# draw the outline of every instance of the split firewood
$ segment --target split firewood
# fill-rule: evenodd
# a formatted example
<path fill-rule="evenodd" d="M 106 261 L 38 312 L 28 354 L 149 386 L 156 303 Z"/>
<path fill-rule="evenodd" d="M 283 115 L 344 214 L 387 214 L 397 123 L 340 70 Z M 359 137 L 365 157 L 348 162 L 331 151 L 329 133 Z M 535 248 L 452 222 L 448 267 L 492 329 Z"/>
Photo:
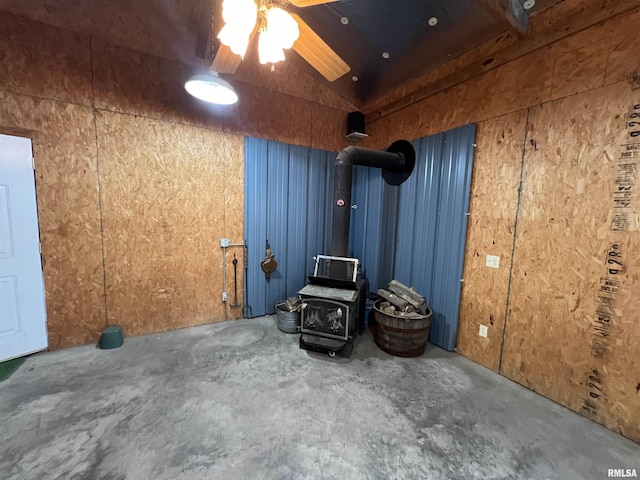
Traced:
<path fill-rule="evenodd" d="M 425 297 L 416 292 L 413 288 L 408 287 L 400 282 L 396 280 L 391 280 L 388 285 L 388 289 L 392 292 L 398 296 L 402 298 L 417 308 L 422 304 L 427 303 Z"/>
<path fill-rule="evenodd" d="M 428 307 L 425 297 L 421 295 L 411 288 L 394 279 L 389 282 L 388 289 L 394 294 L 410 304 L 418 311 L 425 315 Z"/>
<path fill-rule="evenodd" d="M 409 303 L 398 296 L 394 294 L 383 289 L 378 289 L 376 293 L 381 297 L 388 301 L 393 305 L 399 309 L 399 310 L 404 311 L 409 307 Z"/>
<path fill-rule="evenodd" d="M 297 311 L 301 304 L 301 300 L 295 297 L 290 297 L 285 301 L 285 305 L 289 312 Z"/>

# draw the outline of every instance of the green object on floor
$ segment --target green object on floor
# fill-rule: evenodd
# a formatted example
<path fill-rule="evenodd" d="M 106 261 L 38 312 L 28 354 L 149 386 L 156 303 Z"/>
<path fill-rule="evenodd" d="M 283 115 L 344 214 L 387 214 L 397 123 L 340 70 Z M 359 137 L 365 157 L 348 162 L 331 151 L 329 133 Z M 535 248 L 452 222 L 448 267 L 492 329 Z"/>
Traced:
<path fill-rule="evenodd" d="M 10 360 L 0 363 L 0 382 L 6 380 L 26 361 L 27 357 L 20 357 L 15 359 Z"/>
<path fill-rule="evenodd" d="M 110 349 L 117 348 L 123 345 L 124 340 L 123 335 L 122 327 L 118 326 L 111 326 L 103 330 L 100 341 L 100 347 L 103 349 Z"/>

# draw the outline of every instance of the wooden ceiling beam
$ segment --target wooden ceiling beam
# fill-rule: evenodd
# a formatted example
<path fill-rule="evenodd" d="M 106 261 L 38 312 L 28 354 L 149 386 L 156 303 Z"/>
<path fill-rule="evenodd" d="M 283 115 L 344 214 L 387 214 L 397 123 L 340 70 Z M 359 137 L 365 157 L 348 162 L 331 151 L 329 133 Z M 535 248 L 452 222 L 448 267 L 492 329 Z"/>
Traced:
<path fill-rule="evenodd" d="M 520 0 L 476 0 L 478 4 L 488 12 L 506 21 L 513 30 L 521 36 L 527 36 L 529 29 L 529 12 L 525 10 Z"/>

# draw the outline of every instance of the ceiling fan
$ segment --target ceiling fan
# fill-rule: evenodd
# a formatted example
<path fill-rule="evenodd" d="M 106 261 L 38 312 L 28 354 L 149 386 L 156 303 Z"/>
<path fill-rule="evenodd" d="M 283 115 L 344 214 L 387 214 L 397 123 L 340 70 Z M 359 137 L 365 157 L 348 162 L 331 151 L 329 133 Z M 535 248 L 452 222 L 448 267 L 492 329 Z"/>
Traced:
<path fill-rule="evenodd" d="M 260 63 L 275 63 L 284 59 L 284 49 L 292 48 L 331 83 L 349 72 L 350 66 L 330 47 L 296 14 L 286 12 L 285 7 L 290 3 L 299 8 L 329 3 L 337 0 L 291 0 L 287 1 L 277 0 L 223 0 L 222 14 L 225 24 L 218 35 L 221 43 L 210 68 L 213 72 L 232 74 L 236 72 L 249 44 L 259 34 L 258 45 Z"/>

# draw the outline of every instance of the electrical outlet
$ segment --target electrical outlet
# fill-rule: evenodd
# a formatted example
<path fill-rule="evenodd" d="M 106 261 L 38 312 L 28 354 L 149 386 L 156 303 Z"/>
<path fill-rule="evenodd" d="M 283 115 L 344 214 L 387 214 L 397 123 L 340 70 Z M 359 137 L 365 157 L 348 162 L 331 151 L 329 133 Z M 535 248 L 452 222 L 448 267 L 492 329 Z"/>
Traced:
<path fill-rule="evenodd" d="M 229 247 L 230 243 L 230 242 L 229 238 L 221 238 L 220 241 L 220 246 L 224 248 Z"/>
<path fill-rule="evenodd" d="M 486 255 L 486 266 L 492 268 L 499 268 L 500 258 L 499 256 L 490 255 Z"/>
<path fill-rule="evenodd" d="M 480 325 L 479 330 L 479 335 L 482 337 L 486 338 L 488 333 L 488 327 L 485 325 Z"/>
<path fill-rule="evenodd" d="M 222 293 L 222 302 L 227 302 L 227 293 L 228 292 L 224 291 Z"/>

